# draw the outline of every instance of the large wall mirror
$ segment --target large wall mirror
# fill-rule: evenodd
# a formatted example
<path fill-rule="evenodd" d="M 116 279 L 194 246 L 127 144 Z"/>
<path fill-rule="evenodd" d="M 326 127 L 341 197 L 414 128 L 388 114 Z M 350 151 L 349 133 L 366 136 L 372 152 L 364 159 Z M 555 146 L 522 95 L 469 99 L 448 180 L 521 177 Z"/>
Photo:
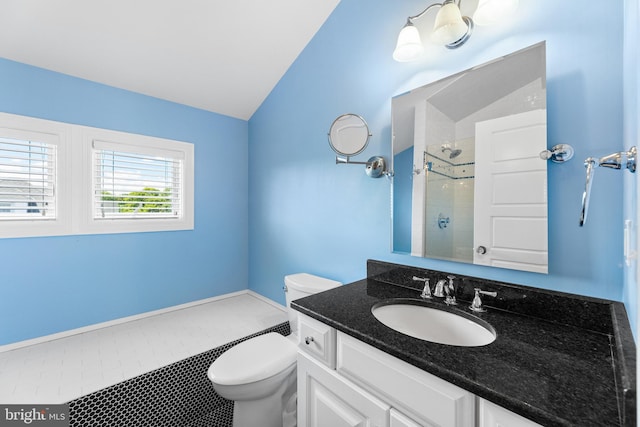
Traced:
<path fill-rule="evenodd" d="M 542 273 L 548 273 L 547 210 L 547 162 L 540 157 L 540 152 L 546 150 L 546 83 L 545 42 L 532 46 L 410 91 L 392 99 L 393 172 L 392 250 L 397 253 Z"/>

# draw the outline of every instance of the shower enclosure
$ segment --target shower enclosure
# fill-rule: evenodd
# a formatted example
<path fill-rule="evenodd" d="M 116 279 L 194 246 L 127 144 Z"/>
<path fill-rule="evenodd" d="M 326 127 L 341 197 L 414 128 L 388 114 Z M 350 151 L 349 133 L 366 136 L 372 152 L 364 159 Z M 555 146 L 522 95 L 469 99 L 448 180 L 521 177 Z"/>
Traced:
<path fill-rule="evenodd" d="M 426 226 L 424 230 L 424 241 L 429 243 L 424 247 L 425 256 L 441 258 L 454 258 L 469 262 L 473 262 L 474 164 L 474 146 L 473 137 L 449 143 L 439 144 L 430 144 L 423 153 L 424 166 L 425 191 L 429 200 L 425 211 Z"/>

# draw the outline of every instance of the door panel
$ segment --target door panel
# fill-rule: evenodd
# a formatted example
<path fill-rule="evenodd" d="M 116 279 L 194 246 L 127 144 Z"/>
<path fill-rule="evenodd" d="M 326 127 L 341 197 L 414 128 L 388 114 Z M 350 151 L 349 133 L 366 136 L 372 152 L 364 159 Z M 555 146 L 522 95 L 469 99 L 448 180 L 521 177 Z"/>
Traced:
<path fill-rule="evenodd" d="M 478 264 L 543 273 L 548 273 L 547 163 L 538 156 L 540 152 L 546 149 L 546 110 L 537 110 L 476 123 L 476 151 L 474 209 L 474 248 L 485 247 L 487 252 L 474 251 L 474 263 Z"/>

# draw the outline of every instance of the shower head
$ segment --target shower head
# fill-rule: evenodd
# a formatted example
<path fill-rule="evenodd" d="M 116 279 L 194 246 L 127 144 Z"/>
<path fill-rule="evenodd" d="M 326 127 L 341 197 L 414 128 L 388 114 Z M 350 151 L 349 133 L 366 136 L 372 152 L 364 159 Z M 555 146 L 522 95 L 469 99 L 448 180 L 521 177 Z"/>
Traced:
<path fill-rule="evenodd" d="M 441 150 L 443 153 L 448 150 L 450 152 L 449 157 L 449 159 L 453 159 L 459 156 L 462 152 L 462 150 L 460 149 L 451 149 L 451 148 L 447 146 L 443 146 Z"/>

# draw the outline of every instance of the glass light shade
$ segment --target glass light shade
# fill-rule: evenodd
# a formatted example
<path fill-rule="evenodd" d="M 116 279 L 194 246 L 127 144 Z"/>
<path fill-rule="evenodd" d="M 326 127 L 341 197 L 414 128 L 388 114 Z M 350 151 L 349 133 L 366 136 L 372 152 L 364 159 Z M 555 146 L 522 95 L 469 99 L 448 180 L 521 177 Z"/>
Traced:
<path fill-rule="evenodd" d="M 423 52 L 424 48 L 421 41 L 419 33 L 416 27 L 409 23 L 401 30 L 399 34 L 396 47 L 393 53 L 393 58 L 399 62 L 406 62 L 416 60 Z"/>
<path fill-rule="evenodd" d="M 462 38 L 467 32 L 468 28 L 467 24 L 463 21 L 460 10 L 455 3 L 447 3 L 442 6 L 437 15 L 432 35 L 432 39 L 438 44 L 447 45 L 455 42 Z"/>
<path fill-rule="evenodd" d="M 473 16 L 474 22 L 479 25 L 491 25 L 508 18 L 514 15 L 519 3 L 519 0 L 479 0 L 478 6 Z"/>

